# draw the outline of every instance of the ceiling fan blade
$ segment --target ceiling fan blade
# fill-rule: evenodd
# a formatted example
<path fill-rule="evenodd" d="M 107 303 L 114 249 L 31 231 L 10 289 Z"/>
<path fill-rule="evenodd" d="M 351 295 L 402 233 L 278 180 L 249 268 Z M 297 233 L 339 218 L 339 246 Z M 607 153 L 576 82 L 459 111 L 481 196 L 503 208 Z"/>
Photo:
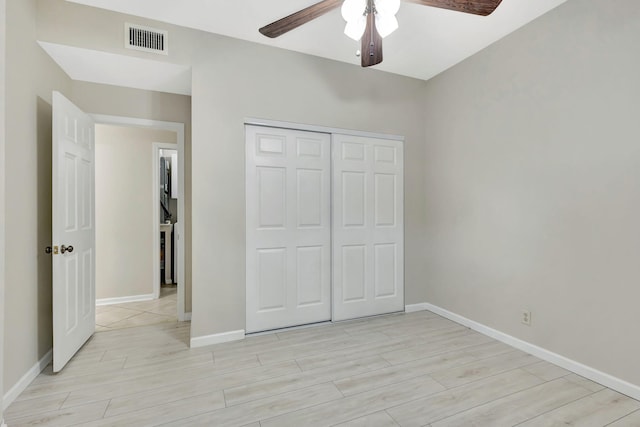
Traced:
<path fill-rule="evenodd" d="M 479 15 L 486 16 L 490 14 L 498 7 L 502 0 L 405 0 L 405 1 L 418 4 L 439 8 Z"/>
<path fill-rule="evenodd" d="M 275 38 L 292 30 L 341 6 L 344 0 L 324 0 L 267 25 L 259 29 L 259 32 L 264 35 L 271 38 Z"/>
<path fill-rule="evenodd" d="M 368 67 L 381 63 L 383 61 L 382 42 L 382 38 L 377 31 L 375 23 L 375 14 L 370 12 L 367 16 L 366 30 L 361 40 L 361 67 Z"/>

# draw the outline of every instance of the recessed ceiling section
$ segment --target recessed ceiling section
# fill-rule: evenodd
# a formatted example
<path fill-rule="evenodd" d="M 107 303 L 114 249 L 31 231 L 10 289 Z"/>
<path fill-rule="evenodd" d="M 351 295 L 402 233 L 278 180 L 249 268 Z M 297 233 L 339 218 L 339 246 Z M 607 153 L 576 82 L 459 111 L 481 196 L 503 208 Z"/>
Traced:
<path fill-rule="evenodd" d="M 359 66 L 361 60 L 354 54 L 361 46 L 343 34 L 344 24 L 339 8 L 276 39 L 270 39 L 259 34 L 258 28 L 319 1 L 314 0 L 184 0 L 68 0 L 68 1 L 177 25 L 349 63 Z M 399 22 L 399 29 L 384 40 L 384 61 L 374 68 L 398 74 L 427 80 L 479 51 L 566 1 L 562 0 L 504 0 L 495 12 L 487 17 L 473 15 L 404 2 L 396 16 Z"/>
<path fill-rule="evenodd" d="M 185 95 L 191 95 L 191 67 L 164 62 L 145 59 L 99 51 L 40 41 L 40 45 L 65 72 L 71 79 L 75 80 L 154 91 L 164 92 Z"/>

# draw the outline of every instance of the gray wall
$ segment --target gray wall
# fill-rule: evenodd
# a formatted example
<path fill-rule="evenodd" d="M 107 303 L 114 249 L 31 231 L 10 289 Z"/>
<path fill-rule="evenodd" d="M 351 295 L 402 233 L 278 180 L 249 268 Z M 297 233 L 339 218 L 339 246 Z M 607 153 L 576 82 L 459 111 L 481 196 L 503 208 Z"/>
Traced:
<path fill-rule="evenodd" d="M 102 125 L 98 124 L 95 128 L 95 213 L 96 235 L 96 299 L 118 298 L 153 294 L 154 290 L 154 256 L 158 256 L 159 248 L 154 250 L 154 218 L 161 205 L 153 205 L 153 168 L 160 166 L 152 161 L 153 143 L 167 143 L 176 144 L 177 132 L 126 126 Z M 156 193 L 160 192 L 159 188 L 155 188 Z M 157 277 L 161 276 L 158 270 Z"/>
<path fill-rule="evenodd" d="M 193 200 L 193 229 L 199 231 L 193 235 L 193 296 L 192 338 L 245 328 L 245 248 L 244 117 L 255 117 L 402 135 L 406 137 L 405 146 L 405 271 L 406 303 L 424 302 L 422 259 L 424 220 L 424 128 L 422 122 L 424 82 L 345 64 L 225 38 L 209 37 L 200 41 L 203 51 L 216 53 L 198 58 L 193 67 L 193 192 L 201 196 Z"/>
<path fill-rule="evenodd" d="M 4 174 L 5 166 L 5 68 L 6 61 L 5 52 L 6 20 L 6 0 L 0 0 L 0 172 L 0 278 L 0 425 L 3 421 L 3 411 L 4 407 L 3 398 L 4 394 L 3 379 L 4 328 L 4 307 L 5 297 L 4 293 L 5 283 L 5 262 L 4 258 L 5 248 L 5 178 Z"/>
<path fill-rule="evenodd" d="M 36 0 L 7 0 L 6 52 L 6 99 L 6 156 L 9 160 L 3 170 L 8 183 L 5 195 L 6 246 L 12 250 L 3 252 L 6 265 L 4 355 L 4 393 L 8 390 L 52 348 L 51 271 L 51 257 L 44 254 L 44 247 L 51 244 L 51 93 L 55 88 L 68 96 L 71 89 L 71 81 L 36 43 Z"/>
<path fill-rule="evenodd" d="M 640 122 L 638 118 L 640 54 L 640 6 L 637 0 L 572 0 L 427 83 L 425 119 L 427 146 L 423 164 L 426 171 L 427 226 L 424 281 L 426 301 L 635 384 L 640 384 L 638 325 L 640 321 L 640 262 Z M 532 327 L 520 324 L 520 311 L 532 310 Z"/>

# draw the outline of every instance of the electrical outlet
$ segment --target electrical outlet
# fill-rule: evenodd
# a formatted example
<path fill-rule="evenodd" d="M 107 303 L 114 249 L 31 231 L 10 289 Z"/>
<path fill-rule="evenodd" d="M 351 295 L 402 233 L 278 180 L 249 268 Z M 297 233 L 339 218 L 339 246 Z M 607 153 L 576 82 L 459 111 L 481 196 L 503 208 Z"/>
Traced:
<path fill-rule="evenodd" d="M 521 314 L 521 323 L 527 325 L 527 326 L 531 326 L 531 312 L 527 310 L 523 310 Z"/>

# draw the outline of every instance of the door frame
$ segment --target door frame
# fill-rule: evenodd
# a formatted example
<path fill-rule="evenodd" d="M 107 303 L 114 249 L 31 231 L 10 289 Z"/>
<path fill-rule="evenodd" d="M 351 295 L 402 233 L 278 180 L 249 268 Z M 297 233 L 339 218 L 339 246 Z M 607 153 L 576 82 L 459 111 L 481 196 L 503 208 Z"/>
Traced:
<path fill-rule="evenodd" d="M 405 137 L 400 135 L 379 133 L 332 127 L 266 119 L 262 119 L 253 117 L 245 117 L 244 121 L 245 129 L 245 142 L 246 140 L 246 126 L 254 126 L 272 128 L 278 128 L 302 131 L 322 133 L 331 135 L 332 140 L 331 147 L 333 151 L 333 136 L 337 134 L 394 141 L 400 141 L 404 146 Z M 402 273 L 402 277 L 405 278 L 405 256 L 401 265 Z M 403 245 L 407 244 L 404 238 L 405 234 L 404 221 L 402 230 L 403 236 Z M 331 283 L 331 303 L 333 306 L 333 283 Z M 406 201 L 404 194 L 404 185 L 402 190 L 403 202 L 403 206 Z M 332 318 L 330 322 L 335 323 L 333 309 L 332 305 Z M 290 328 L 304 327 L 309 325 L 298 325 Z M 247 228 L 246 213 L 245 214 L 245 233 Z M 250 333 L 250 335 L 261 334 L 266 332 L 258 332 L 256 333 Z M 245 189 L 247 184 L 246 170 L 245 172 Z M 333 224 L 333 207 L 332 209 L 331 224 Z M 245 270 L 247 267 L 247 260 L 245 255 Z M 330 168 L 331 174 L 333 171 L 333 163 Z M 331 182 L 331 188 L 333 188 L 333 176 Z M 406 289 L 404 279 L 402 287 Z M 245 279 L 245 290 L 248 282 Z M 406 304 L 406 293 L 404 293 L 405 302 Z M 247 156 L 245 143 L 245 157 Z M 403 149 L 403 165 L 404 163 L 404 151 Z M 248 244 L 245 239 L 245 246 Z M 245 205 L 246 203 L 246 193 L 245 195 Z M 245 301 L 245 310 L 247 309 Z M 333 249 L 333 241 L 331 244 Z M 332 151 L 331 156 L 334 156 Z M 405 213 L 403 208 L 403 215 Z"/>
<path fill-rule="evenodd" d="M 161 280 L 160 271 L 160 218 L 161 212 L 160 207 L 160 199 L 158 189 L 160 186 L 160 150 L 166 149 L 169 150 L 177 150 L 176 144 L 168 143 L 160 143 L 154 142 L 152 145 L 152 196 L 153 218 L 153 258 L 153 294 L 155 299 L 160 297 Z M 180 162 L 179 153 L 178 155 L 178 169 Z M 167 261 L 167 256 L 165 252 L 165 264 Z M 165 239 L 170 238 L 172 236 L 165 236 Z M 180 200 L 181 195 L 179 194 L 178 204 Z M 178 214 L 178 219 L 182 218 Z M 180 274 L 180 268 L 177 273 Z M 180 171 L 177 172 L 180 176 Z M 178 280 L 178 287 L 180 282 Z"/>
<path fill-rule="evenodd" d="M 184 237 L 185 223 L 185 178 L 184 155 L 185 136 L 184 123 L 163 121 L 97 114 L 91 114 L 96 124 L 139 127 L 177 132 L 177 144 L 170 144 L 169 148 L 178 150 L 178 210 L 179 226 L 177 231 L 178 239 L 176 247 L 178 253 L 177 316 L 179 321 L 190 320 L 191 313 L 185 313 L 185 241 Z M 157 273 L 157 284 L 159 293 L 159 235 L 160 231 L 159 212 L 156 208 L 158 222 L 154 221 L 154 227 L 153 252 L 158 254 L 154 263 L 154 281 Z M 155 271 L 156 263 L 158 272 Z M 154 282 L 154 294 L 156 284 Z"/>
<path fill-rule="evenodd" d="M 4 60 L 6 47 L 5 39 L 6 37 L 6 0 L 0 0 L 0 58 L 4 58 L 0 63 L 0 172 L 0 210 L 0 245 L 0 426 L 5 426 L 3 417 L 4 409 L 4 386 L 3 382 L 4 360 L 4 325 L 5 285 L 5 225 L 5 151 L 5 93 L 6 81 L 5 77 L 6 63 Z"/>
<path fill-rule="evenodd" d="M 315 125 L 267 119 L 263 119 L 252 117 L 245 117 L 244 121 L 244 125 L 263 126 L 265 127 L 280 128 L 295 130 L 315 132 L 330 134 L 339 134 L 351 136 L 358 136 L 372 138 L 392 140 L 405 142 L 405 137 L 400 135 L 361 131 L 357 130 Z"/>

